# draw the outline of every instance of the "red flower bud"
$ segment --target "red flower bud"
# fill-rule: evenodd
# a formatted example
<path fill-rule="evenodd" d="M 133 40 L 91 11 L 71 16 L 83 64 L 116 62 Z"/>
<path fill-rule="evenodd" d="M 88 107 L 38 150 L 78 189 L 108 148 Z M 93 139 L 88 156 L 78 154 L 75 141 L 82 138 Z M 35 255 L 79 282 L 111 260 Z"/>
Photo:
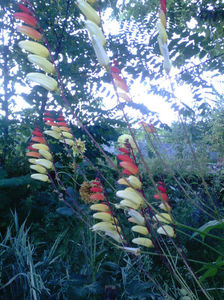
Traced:
<path fill-rule="evenodd" d="M 60 126 L 66 126 L 68 125 L 64 122 L 58 122 L 57 125 Z"/>
<path fill-rule="evenodd" d="M 110 68 L 111 72 L 118 73 L 118 74 L 121 73 L 120 69 L 116 67 L 112 67 Z"/>
<path fill-rule="evenodd" d="M 42 137 L 42 133 L 38 130 L 36 129 L 31 133 L 36 136 Z"/>
<path fill-rule="evenodd" d="M 127 175 L 132 175 L 132 172 L 128 171 L 130 170 L 124 169 L 122 172 L 122 174 Z"/>
<path fill-rule="evenodd" d="M 131 162 L 132 164 L 132 160 L 129 156 L 120 154 L 121 155 L 117 155 L 117 158 L 122 161 Z"/>
<path fill-rule="evenodd" d="M 160 194 L 155 194 L 153 197 L 158 200 L 161 200 L 161 197 L 166 203 L 168 200 L 168 195 L 166 193 L 162 193 L 159 195 Z"/>
<path fill-rule="evenodd" d="M 31 14 L 30 10 L 25 6 L 21 4 L 17 4 L 19 8 L 19 9 L 28 14 Z"/>
<path fill-rule="evenodd" d="M 166 0 L 160 0 L 161 9 L 162 9 L 165 14 L 166 14 Z"/>
<path fill-rule="evenodd" d="M 167 193 L 167 191 L 165 187 L 161 185 L 159 185 L 158 188 L 159 191 L 163 193 Z"/>
<path fill-rule="evenodd" d="M 37 20 L 29 14 L 25 13 L 19 12 L 18 13 L 14 13 L 13 16 L 16 19 L 22 20 L 22 21 L 31 26 L 36 26 L 37 22 Z"/>
<path fill-rule="evenodd" d="M 105 198 L 103 194 L 97 194 L 99 193 L 95 194 L 94 194 L 90 196 L 90 199 L 93 200 L 104 200 Z"/>
<path fill-rule="evenodd" d="M 100 187 L 94 187 L 90 188 L 90 191 L 96 193 L 97 193 L 100 192 L 98 193 L 102 192 L 102 189 Z"/>
<path fill-rule="evenodd" d="M 46 117 L 42 119 L 45 121 L 54 121 L 53 118 L 49 117 Z"/>
<path fill-rule="evenodd" d="M 93 181 L 92 183 L 95 185 L 100 185 L 100 182 L 98 181 Z"/>
<path fill-rule="evenodd" d="M 128 149 L 124 148 L 119 148 L 118 150 L 126 154 L 129 154 L 130 153 Z"/>
<path fill-rule="evenodd" d="M 27 147 L 27 149 L 35 151 L 36 151 L 38 150 L 34 149 L 31 145 Z"/>
<path fill-rule="evenodd" d="M 49 126 L 57 126 L 56 122 L 54 121 L 46 121 L 46 123 L 45 124 Z"/>

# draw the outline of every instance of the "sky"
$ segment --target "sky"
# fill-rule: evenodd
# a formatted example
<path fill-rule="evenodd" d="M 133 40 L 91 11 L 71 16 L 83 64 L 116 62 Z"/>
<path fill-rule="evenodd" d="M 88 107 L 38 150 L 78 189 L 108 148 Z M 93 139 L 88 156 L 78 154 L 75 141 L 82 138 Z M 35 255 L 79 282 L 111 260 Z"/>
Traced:
<path fill-rule="evenodd" d="M 159 118 L 162 122 L 170 125 L 173 121 L 177 120 L 177 114 L 171 109 L 171 105 L 164 100 L 161 96 L 154 95 L 149 93 L 150 91 L 147 90 L 147 85 L 143 83 L 139 80 L 135 80 L 135 82 L 129 87 L 131 96 L 134 103 L 143 103 L 150 110 L 158 113 Z M 119 23 L 115 20 L 109 21 L 110 20 L 111 9 L 107 9 L 102 18 L 108 22 L 104 22 L 104 30 L 106 37 L 110 34 L 114 35 L 119 33 L 120 27 Z M 190 88 L 186 84 L 181 86 L 176 86 L 175 90 L 176 96 L 181 98 L 181 101 L 191 107 L 193 106 L 193 97 Z M 103 103 L 105 109 L 110 109 L 116 105 L 116 97 L 108 101 L 108 97 L 105 97 L 105 93 L 101 92 L 105 86 L 107 91 L 109 90 L 113 92 L 112 87 L 102 81 L 102 89 L 98 92 L 96 96 L 99 97 L 99 96 L 104 98 Z M 17 102 L 15 107 L 15 111 L 19 111 L 23 108 L 29 107 L 28 103 L 23 100 L 22 97 L 18 97 Z M 162 85 L 164 87 L 168 90 L 170 90 L 168 78 L 167 80 L 165 73 L 164 76 L 161 80 L 156 81 L 158 85 Z M 18 94 L 22 91 L 28 93 L 30 89 L 27 84 L 27 88 L 22 87 L 18 84 L 17 89 Z M 179 71 L 173 67 L 171 71 L 171 76 L 175 76 Z M 190 28 L 192 28 L 196 25 L 195 20 L 186 25 Z M 131 115 L 129 116 L 134 116 L 135 112 L 131 110 L 127 113 Z M 129 75 L 127 74 L 123 74 L 124 77 Z M 207 76 L 212 76 L 212 74 L 207 74 Z"/>

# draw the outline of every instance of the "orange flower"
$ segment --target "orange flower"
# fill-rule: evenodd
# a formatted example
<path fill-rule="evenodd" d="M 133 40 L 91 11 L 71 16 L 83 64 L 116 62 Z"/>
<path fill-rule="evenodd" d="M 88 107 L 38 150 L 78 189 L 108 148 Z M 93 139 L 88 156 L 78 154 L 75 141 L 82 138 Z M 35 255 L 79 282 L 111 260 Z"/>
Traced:
<path fill-rule="evenodd" d="M 132 164 L 132 160 L 129 156 L 120 154 L 116 156 L 118 157 L 117 158 L 122 161 L 131 162 Z"/>
<path fill-rule="evenodd" d="M 40 41 L 42 38 L 42 36 L 38 31 L 31 27 L 23 25 L 17 25 L 16 30 L 21 33 L 26 35 L 35 40 L 36 40 Z"/>
<path fill-rule="evenodd" d="M 32 141 L 40 143 L 44 143 L 42 144 L 46 143 L 46 140 L 44 138 L 37 136 L 35 136 L 31 138 Z"/>
<path fill-rule="evenodd" d="M 114 82 L 117 87 L 125 91 L 125 92 L 129 92 L 127 91 L 129 90 L 127 85 L 122 78 L 118 75 L 115 76 L 114 72 L 113 74 L 112 72 L 113 79 L 114 77 Z"/>
<path fill-rule="evenodd" d="M 155 194 L 153 197 L 158 200 L 161 200 L 161 197 L 166 203 L 168 200 L 168 195 L 165 193 L 161 193 L 159 194 Z"/>
<path fill-rule="evenodd" d="M 32 152 L 28 152 L 27 151 L 26 156 L 39 158 L 40 157 L 40 153 L 38 152 L 30 151 Z"/>
<path fill-rule="evenodd" d="M 130 173 L 134 175 L 138 174 L 139 170 L 138 172 L 138 167 L 134 164 L 131 162 L 124 161 L 119 164 L 122 168 L 123 168 L 129 171 L 130 172 L 132 172 Z"/>
<path fill-rule="evenodd" d="M 97 193 L 90 196 L 91 201 L 92 200 L 99 200 L 100 201 L 105 199 L 104 195 L 99 193 Z"/>

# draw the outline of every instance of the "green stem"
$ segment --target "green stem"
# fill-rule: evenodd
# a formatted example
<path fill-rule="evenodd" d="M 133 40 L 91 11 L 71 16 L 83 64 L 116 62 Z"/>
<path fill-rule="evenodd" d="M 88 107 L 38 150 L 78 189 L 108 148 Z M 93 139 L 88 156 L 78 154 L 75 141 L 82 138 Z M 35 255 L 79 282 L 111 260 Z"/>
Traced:
<path fill-rule="evenodd" d="M 207 244 L 200 240 L 194 237 L 193 237 L 189 234 L 188 234 L 185 232 L 178 229 L 176 229 L 176 231 L 181 233 L 189 237 L 190 237 L 198 242 L 202 244 L 211 250 L 215 252 L 220 256 L 223 257 L 223 253 L 220 252 Z"/>
<path fill-rule="evenodd" d="M 224 238 L 221 238 L 217 236 L 207 233 L 204 232 L 197 229 L 181 223 L 177 222 L 174 224 L 177 226 L 179 226 L 183 228 L 188 229 L 190 230 L 206 236 L 216 239 L 223 241 L 224 241 Z"/>
<path fill-rule="evenodd" d="M 96 274 L 95 270 L 96 270 L 95 266 L 96 250 L 96 237 L 97 233 L 95 231 L 94 234 L 93 246 L 92 261 L 92 283 L 96 282 L 95 281 L 95 272 Z M 96 296 L 94 295 L 92 295 L 93 298 L 91 299 L 96 300 Z"/>
<path fill-rule="evenodd" d="M 170 257 L 176 259 L 182 260 L 182 258 L 180 257 L 163 254 L 159 254 L 154 252 L 141 251 L 142 254 L 148 254 L 154 256 L 161 256 Z M 192 259 L 186 259 L 189 261 L 199 264 L 204 265 L 209 264 L 208 262 L 204 262 Z"/>

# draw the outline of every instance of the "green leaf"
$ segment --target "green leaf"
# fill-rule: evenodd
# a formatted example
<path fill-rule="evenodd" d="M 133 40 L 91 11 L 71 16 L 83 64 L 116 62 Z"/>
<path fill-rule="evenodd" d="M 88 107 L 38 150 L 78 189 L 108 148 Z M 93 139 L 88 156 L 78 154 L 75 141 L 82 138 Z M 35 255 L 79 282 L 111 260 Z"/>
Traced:
<path fill-rule="evenodd" d="M 0 179 L 2 179 L 6 177 L 7 177 L 7 173 L 6 170 L 5 170 L 2 168 L 0 168 Z"/>
<path fill-rule="evenodd" d="M 29 176 L 31 175 L 27 175 L 25 176 L 15 177 L 3 179 L 0 180 L 0 188 L 16 188 L 20 186 L 29 184 L 35 181 Z"/>
<path fill-rule="evenodd" d="M 216 220 L 210 221 L 206 223 L 199 228 L 198 227 L 198 231 L 201 231 L 199 232 L 195 232 L 192 236 L 192 238 L 199 234 L 202 238 L 204 241 L 204 239 L 206 235 L 206 234 L 210 232 L 210 230 L 219 228 L 223 228 L 224 226 L 224 219 L 221 220 L 223 221 L 218 221 Z"/>
<path fill-rule="evenodd" d="M 119 270 L 120 266 L 119 268 L 119 265 L 113 262 L 108 261 L 104 263 L 103 262 L 102 267 L 105 269 L 111 271 L 115 271 Z"/>
<path fill-rule="evenodd" d="M 61 208 L 57 208 L 56 211 L 58 213 L 65 216 L 70 216 L 74 214 L 74 213 L 70 208 L 66 207 L 59 207 Z"/>
<path fill-rule="evenodd" d="M 134 280 L 127 284 L 126 290 L 127 288 L 127 293 L 133 297 L 149 297 L 150 295 L 150 291 L 153 285 L 152 283 L 144 283 L 137 281 L 139 280 Z"/>
<path fill-rule="evenodd" d="M 206 278 L 213 277 L 215 276 L 218 270 L 216 267 L 212 266 L 210 267 L 209 267 L 207 271 L 199 278 L 200 282 L 204 281 Z"/>

